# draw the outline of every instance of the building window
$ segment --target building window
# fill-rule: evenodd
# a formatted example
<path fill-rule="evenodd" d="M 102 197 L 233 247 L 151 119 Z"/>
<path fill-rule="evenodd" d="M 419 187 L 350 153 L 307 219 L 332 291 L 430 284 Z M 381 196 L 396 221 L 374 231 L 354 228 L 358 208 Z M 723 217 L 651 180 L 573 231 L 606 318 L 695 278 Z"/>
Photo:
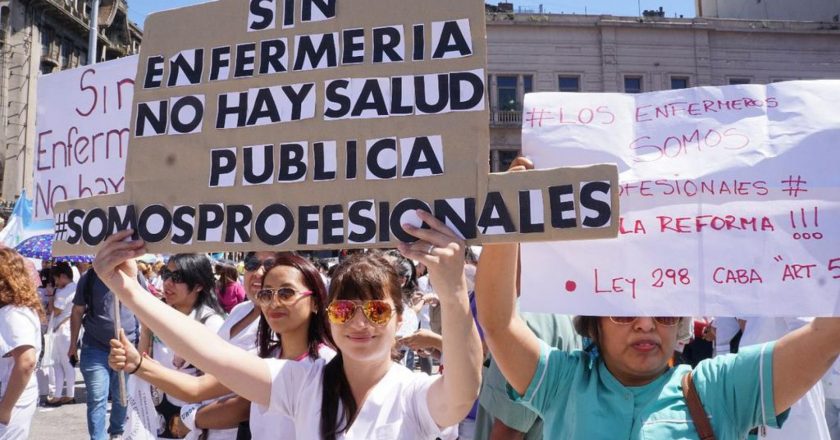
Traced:
<path fill-rule="evenodd" d="M 51 55 L 51 51 L 52 41 L 48 32 L 46 29 L 42 29 L 40 36 L 41 37 L 42 53 L 42 57 L 48 57 Z"/>
<path fill-rule="evenodd" d="M 558 90 L 562 92 L 580 92 L 580 76 L 564 76 L 560 75 L 558 82 Z"/>
<path fill-rule="evenodd" d="M 85 50 L 80 50 L 79 53 L 79 65 L 82 66 L 87 65 L 87 51 Z"/>
<path fill-rule="evenodd" d="M 68 44 L 61 44 L 61 70 L 66 69 L 70 67 L 70 56 L 72 49 Z"/>
<path fill-rule="evenodd" d="M 732 85 L 750 84 L 751 80 L 748 78 L 730 78 L 729 80 L 729 84 Z"/>
<path fill-rule="evenodd" d="M 523 76 L 523 89 L 524 93 L 532 93 L 533 91 L 533 77 L 530 75 L 527 75 Z"/>
<path fill-rule="evenodd" d="M 497 102 L 500 111 L 514 111 L 519 109 L 517 97 L 517 88 L 518 78 L 515 76 L 497 76 Z"/>
<path fill-rule="evenodd" d="M 689 78 L 687 77 L 671 77 L 671 89 L 685 89 L 689 87 Z"/>
<path fill-rule="evenodd" d="M 624 92 L 627 93 L 633 93 L 633 94 L 642 92 L 642 76 L 624 76 Z"/>

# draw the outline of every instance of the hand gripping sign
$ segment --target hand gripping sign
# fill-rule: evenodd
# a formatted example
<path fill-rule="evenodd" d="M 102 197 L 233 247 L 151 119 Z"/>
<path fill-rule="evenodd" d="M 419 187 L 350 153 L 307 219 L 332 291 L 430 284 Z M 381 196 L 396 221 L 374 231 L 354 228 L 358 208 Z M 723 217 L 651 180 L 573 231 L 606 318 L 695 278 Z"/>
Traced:
<path fill-rule="evenodd" d="M 125 193 L 58 205 L 56 220 L 56 254 L 88 252 L 115 231 L 132 227 L 152 252 L 383 247 L 413 239 L 402 230 L 402 223 L 418 224 L 416 209 L 431 211 L 470 242 L 535 241 L 613 237 L 617 232 L 617 168 L 612 165 L 546 170 L 520 175 L 490 175 L 488 161 L 488 113 L 484 8 L 480 2 L 373 0 L 223 0 L 149 16 L 137 74 Z"/>

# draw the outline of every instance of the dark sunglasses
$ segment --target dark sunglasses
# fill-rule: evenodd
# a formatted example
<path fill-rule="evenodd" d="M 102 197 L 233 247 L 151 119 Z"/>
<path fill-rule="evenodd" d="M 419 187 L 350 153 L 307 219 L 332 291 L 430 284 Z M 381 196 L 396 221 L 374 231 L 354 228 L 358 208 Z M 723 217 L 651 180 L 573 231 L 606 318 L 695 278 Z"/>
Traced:
<path fill-rule="evenodd" d="M 270 306 L 273 302 L 275 298 L 281 303 L 287 304 L 298 298 L 312 295 L 313 291 L 302 291 L 298 292 L 291 288 L 279 288 L 277 289 L 260 289 L 255 295 L 255 301 L 260 305 L 264 307 Z"/>
<path fill-rule="evenodd" d="M 670 327 L 676 326 L 679 323 L 680 317 L 665 317 L 660 316 L 656 317 L 651 317 L 657 324 Z M 622 317 L 614 316 L 610 316 L 609 319 L 614 323 L 620 325 L 627 325 L 631 324 L 636 321 L 639 317 L 634 316 L 626 316 Z"/>
<path fill-rule="evenodd" d="M 379 326 L 385 326 L 390 320 L 393 313 L 393 308 L 388 302 L 381 300 L 356 301 L 348 300 L 335 300 L 329 304 L 327 310 L 328 318 L 331 323 L 338 325 L 343 325 L 350 321 L 356 313 L 357 309 L 361 309 L 365 317 L 373 324 Z"/>
<path fill-rule="evenodd" d="M 161 272 L 161 277 L 163 281 L 171 279 L 173 283 L 184 283 L 184 273 L 180 270 L 171 271 L 165 267 Z"/>
<path fill-rule="evenodd" d="M 261 260 L 254 256 L 245 259 L 244 264 L 245 270 L 250 272 L 257 271 L 261 266 L 267 271 L 272 268 L 275 264 L 275 259 L 271 258 Z"/>

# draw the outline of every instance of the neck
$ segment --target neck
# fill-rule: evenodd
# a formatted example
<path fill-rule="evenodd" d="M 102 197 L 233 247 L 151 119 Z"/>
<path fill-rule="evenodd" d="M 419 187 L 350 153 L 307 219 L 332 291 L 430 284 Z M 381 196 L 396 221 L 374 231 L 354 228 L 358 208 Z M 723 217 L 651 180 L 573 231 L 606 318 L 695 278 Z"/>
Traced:
<path fill-rule="evenodd" d="M 344 371 L 359 408 L 361 408 L 369 392 L 389 371 L 393 363 L 390 357 L 381 360 L 369 361 L 357 361 L 345 357 L 343 360 L 344 366 Z"/>
<path fill-rule="evenodd" d="M 183 304 L 173 305 L 172 307 L 184 314 L 188 315 L 192 312 L 194 304 L 194 303 L 190 304 Z"/>
<path fill-rule="evenodd" d="M 626 387 L 639 387 L 647 385 L 651 383 L 660 377 L 669 369 L 668 365 L 666 365 L 657 373 L 653 375 L 644 375 L 646 376 L 627 374 L 623 374 L 613 371 L 606 362 L 605 365 L 616 380 Z"/>
<path fill-rule="evenodd" d="M 281 359 L 297 359 L 308 352 L 308 326 L 303 325 L 296 329 L 287 331 L 279 335 L 282 349 L 281 355 Z"/>

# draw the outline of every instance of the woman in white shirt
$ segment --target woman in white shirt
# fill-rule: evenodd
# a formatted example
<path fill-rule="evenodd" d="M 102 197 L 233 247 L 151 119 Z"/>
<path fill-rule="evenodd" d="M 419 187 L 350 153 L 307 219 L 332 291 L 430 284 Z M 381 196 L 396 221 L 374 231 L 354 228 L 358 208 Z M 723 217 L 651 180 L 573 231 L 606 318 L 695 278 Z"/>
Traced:
<path fill-rule="evenodd" d="M 252 302 L 245 302 L 236 307 L 219 333 L 221 337 L 232 344 L 263 358 L 276 358 L 312 362 L 320 358 L 331 359 L 335 352 L 327 346 L 325 319 L 326 290 L 317 269 L 306 259 L 296 255 L 259 252 L 249 254 L 246 258 L 245 284 Z M 181 409 L 182 420 L 190 431 L 209 429 L 209 440 L 224 438 L 219 431 L 229 430 L 250 419 L 252 437 L 256 439 L 285 438 L 296 438 L 293 424 L 289 418 L 270 413 L 242 398 L 235 397 L 216 400 L 211 403 L 186 406 Z M 172 395 L 189 402 L 201 402 L 231 394 L 212 374 L 193 377 L 150 363 L 140 361 L 140 354 L 126 341 L 113 341 L 108 363 L 116 370 L 136 371 L 136 375 Z M 254 331 L 250 332 L 250 338 L 229 338 L 230 332 L 225 330 L 241 320 L 238 316 L 247 311 L 243 307 L 253 309 L 255 304 L 259 319 L 254 322 Z"/>
<path fill-rule="evenodd" d="M 55 386 L 52 398 L 47 400 L 47 406 L 57 406 L 75 402 L 75 387 L 76 371 L 67 354 L 70 347 L 70 318 L 73 305 L 72 301 L 76 290 L 76 284 L 73 280 L 73 273 L 69 264 L 65 262 L 56 262 L 49 271 L 55 286 L 55 292 L 51 301 L 53 336 L 53 348 L 52 352 L 53 366 L 50 370 L 50 383 Z"/>
<path fill-rule="evenodd" d="M 298 438 L 353 439 L 384 438 L 432 439 L 443 436 L 445 430 L 458 424 L 469 412 L 478 394 L 482 354 L 478 333 L 471 318 L 464 274 L 464 242 L 440 221 L 423 210 L 416 213 L 431 229 L 420 229 L 404 224 L 405 231 L 420 240 L 410 244 L 401 243 L 399 249 L 404 256 L 421 261 L 428 266 L 443 309 L 443 354 L 447 359 L 446 374 L 434 376 L 411 372 L 391 360 L 402 305 L 399 281 L 393 266 L 378 254 L 356 255 L 341 264 L 331 281 L 328 311 L 331 333 L 339 353 L 328 363 L 321 359 L 310 365 L 282 360 L 263 360 L 227 343 L 201 326 L 158 304 L 134 280 L 136 270 L 131 259 L 143 254 L 143 241 L 122 241 L 131 235 L 132 231 L 123 231 L 108 238 L 97 256 L 95 267 L 103 281 L 157 334 L 178 352 L 201 369 L 212 374 L 239 395 L 293 419 Z"/>
<path fill-rule="evenodd" d="M 36 290 L 36 286 L 30 278 L 25 261 L 17 252 L 8 248 L 1 248 L 0 254 L 0 439 L 23 439 L 28 438 L 31 421 L 37 407 L 38 389 L 34 372 L 37 360 L 37 354 L 41 348 L 41 325 L 44 315 Z"/>

